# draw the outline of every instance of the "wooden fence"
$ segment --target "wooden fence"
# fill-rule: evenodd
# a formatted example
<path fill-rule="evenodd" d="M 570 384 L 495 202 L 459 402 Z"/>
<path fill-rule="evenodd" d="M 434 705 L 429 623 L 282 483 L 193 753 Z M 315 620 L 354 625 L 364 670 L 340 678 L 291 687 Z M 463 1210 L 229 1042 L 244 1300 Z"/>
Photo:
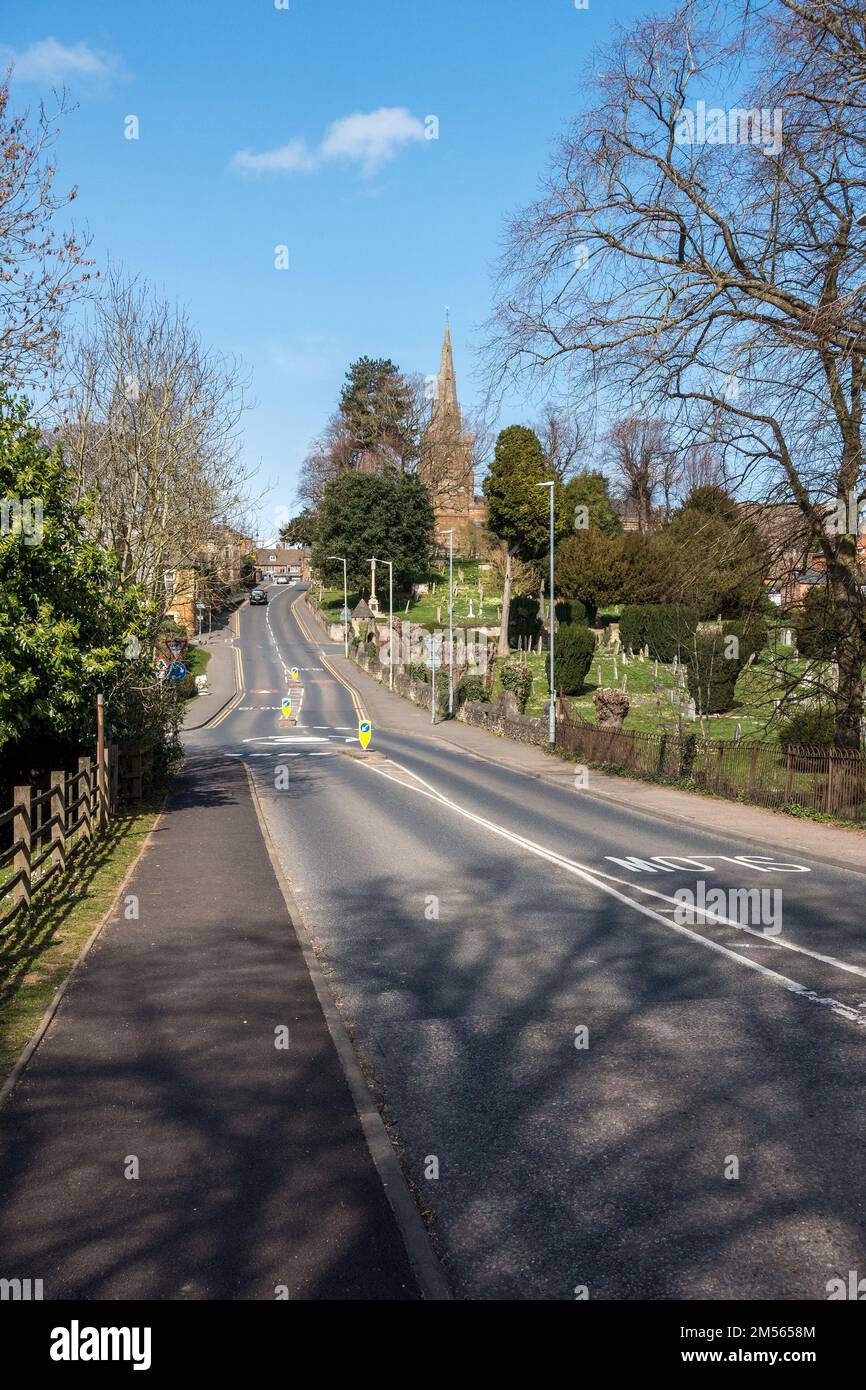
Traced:
<path fill-rule="evenodd" d="M 95 758 L 79 758 L 77 773 L 51 771 L 48 787 L 40 789 L 27 785 L 14 787 L 11 807 L 0 814 L 0 927 L 0 932 L 22 912 L 29 909 L 33 901 L 55 878 L 64 875 L 80 850 L 105 830 L 122 803 L 140 801 L 145 793 L 152 757 L 149 751 L 137 745 L 127 748 L 113 744 L 107 746 L 102 777 Z"/>
<path fill-rule="evenodd" d="M 731 799 L 742 800 L 780 810 L 798 807 L 854 821 L 866 821 L 866 758 L 861 751 L 809 746 L 786 746 L 765 742 L 702 741 L 697 735 L 656 734 L 607 730 L 579 721 L 561 721 L 557 731 L 557 746 L 588 766 L 605 767 L 662 782 L 688 782 L 702 790 Z"/>

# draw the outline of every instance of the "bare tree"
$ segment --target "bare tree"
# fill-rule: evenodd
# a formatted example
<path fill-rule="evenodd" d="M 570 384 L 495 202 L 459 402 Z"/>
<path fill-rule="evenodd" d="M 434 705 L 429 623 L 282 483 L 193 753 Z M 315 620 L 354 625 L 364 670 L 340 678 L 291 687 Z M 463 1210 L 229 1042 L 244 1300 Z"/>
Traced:
<path fill-rule="evenodd" d="M 526 370 L 547 373 L 561 364 L 635 413 L 657 413 L 671 420 L 675 445 L 713 443 L 721 450 L 730 476 L 764 504 L 793 503 L 826 572 L 835 610 L 839 679 L 834 693 L 837 742 L 859 747 L 866 657 L 866 610 L 856 549 L 856 510 L 864 494 L 862 409 L 866 382 L 866 219 L 864 205 L 866 10 L 845 0 L 783 1 L 754 8 L 743 0 L 730 6 L 685 4 L 668 17 L 644 19 L 623 34 L 599 70 L 597 105 L 565 135 L 542 200 L 513 222 L 490 346 L 496 379 L 503 383 Z M 745 72 L 752 85 L 736 107 L 707 111 L 700 101 L 708 91 L 731 91 Z"/>
<path fill-rule="evenodd" d="M 41 103 L 33 119 L 28 111 L 16 116 L 10 109 L 9 78 L 0 85 L 0 382 L 14 389 L 42 385 L 56 366 L 60 324 L 65 307 L 88 290 L 92 263 L 84 258 L 85 245 L 70 229 L 61 233 L 54 227 L 57 215 L 77 197 L 75 189 L 63 195 L 54 191 L 55 166 L 51 152 L 57 133 L 57 121 L 71 110 L 62 92 L 51 110 Z"/>
<path fill-rule="evenodd" d="M 694 444 L 687 448 L 683 459 L 680 480 L 680 489 L 682 496 L 686 497 L 698 488 L 709 487 L 717 487 L 727 490 L 727 481 L 724 458 L 719 450 L 708 444 Z"/>
<path fill-rule="evenodd" d="M 314 441 L 301 465 L 296 495 L 297 501 L 303 507 L 315 512 L 321 504 L 327 484 L 356 465 L 356 452 L 354 436 L 341 412 L 336 412 L 329 420 L 322 434 Z"/>
<path fill-rule="evenodd" d="M 115 550 L 120 560 L 122 580 L 139 582 L 157 602 L 165 597 L 163 578 L 166 570 L 194 565 L 213 534 L 217 517 L 223 526 L 241 518 L 246 502 L 244 472 L 240 462 L 238 428 L 244 405 L 244 382 L 238 364 L 205 350 L 183 310 L 164 302 L 146 286 L 111 268 L 89 319 L 64 356 L 65 401 L 58 425 L 78 500 L 88 501 L 94 539 Z"/>
<path fill-rule="evenodd" d="M 587 451 L 588 431 L 585 422 L 555 401 L 547 400 L 539 419 L 532 427 L 541 442 L 548 466 L 558 479 L 563 482 L 567 481 Z"/>
<path fill-rule="evenodd" d="M 646 534 L 652 529 L 657 498 L 662 495 L 665 519 L 669 516 L 679 472 L 677 458 L 664 423 L 656 419 L 640 418 L 631 414 L 612 427 L 608 435 L 608 442 L 611 452 L 608 470 L 623 500 L 634 504 L 638 530 Z"/>

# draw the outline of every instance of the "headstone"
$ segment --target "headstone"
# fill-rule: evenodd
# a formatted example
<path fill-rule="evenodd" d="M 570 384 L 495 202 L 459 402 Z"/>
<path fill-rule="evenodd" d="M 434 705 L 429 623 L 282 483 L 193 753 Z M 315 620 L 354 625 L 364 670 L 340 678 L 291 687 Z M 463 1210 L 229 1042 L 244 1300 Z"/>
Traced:
<path fill-rule="evenodd" d="M 688 715 L 690 720 L 693 721 L 696 719 L 696 704 L 695 700 L 692 696 L 688 702 Z"/>
<path fill-rule="evenodd" d="M 676 675 L 679 665 L 678 656 L 675 654 L 673 658 L 672 667 L 672 674 Z"/>
<path fill-rule="evenodd" d="M 473 606 L 473 601 L 471 595 L 469 599 L 468 617 L 471 619 L 475 617 Z"/>

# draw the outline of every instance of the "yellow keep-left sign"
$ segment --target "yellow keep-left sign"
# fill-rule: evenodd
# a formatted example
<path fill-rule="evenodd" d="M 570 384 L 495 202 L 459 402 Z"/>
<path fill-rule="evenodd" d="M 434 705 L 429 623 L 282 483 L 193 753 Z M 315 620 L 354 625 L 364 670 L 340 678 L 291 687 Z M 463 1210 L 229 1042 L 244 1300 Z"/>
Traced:
<path fill-rule="evenodd" d="M 372 723 L 366 719 L 359 722 L 358 737 L 363 749 L 366 750 L 371 740 L 372 734 Z"/>

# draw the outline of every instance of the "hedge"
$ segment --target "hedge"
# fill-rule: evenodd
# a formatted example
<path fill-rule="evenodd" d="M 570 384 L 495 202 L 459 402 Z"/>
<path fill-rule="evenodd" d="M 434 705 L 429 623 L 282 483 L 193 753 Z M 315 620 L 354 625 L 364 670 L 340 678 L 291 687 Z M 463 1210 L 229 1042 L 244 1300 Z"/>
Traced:
<path fill-rule="evenodd" d="M 638 651 L 647 645 L 652 659 L 667 663 L 673 662 L 675 654 L 681 661 L 687 656 L 699 619 L 697 611 L 674 605 L 625 605 L 619 620 L 620 639 L 623 647 Z"/>

